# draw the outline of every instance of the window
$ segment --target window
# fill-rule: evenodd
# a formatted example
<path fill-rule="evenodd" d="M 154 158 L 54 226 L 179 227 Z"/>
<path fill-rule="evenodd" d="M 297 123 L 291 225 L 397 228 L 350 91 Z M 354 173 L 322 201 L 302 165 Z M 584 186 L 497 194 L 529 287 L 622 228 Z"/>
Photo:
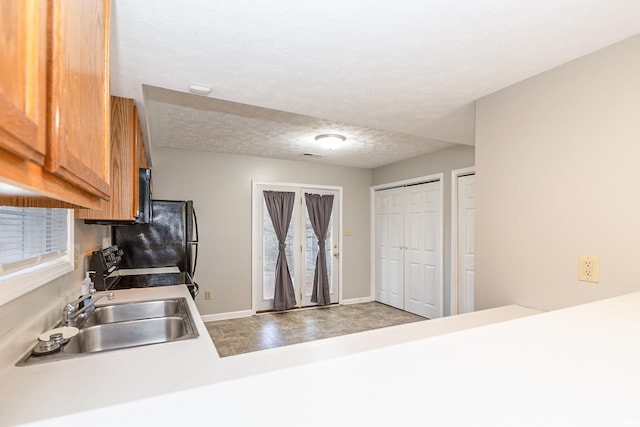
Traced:
<path fill-rule="evenodd" d="M 0 305 L 24 294 L 66 273 L 72 271 L 73 267 L 72 253 L 73 231 L 72 223 L 73 215 L 71 210 L 61 209 L 8 207 L 0 205 Z"/>

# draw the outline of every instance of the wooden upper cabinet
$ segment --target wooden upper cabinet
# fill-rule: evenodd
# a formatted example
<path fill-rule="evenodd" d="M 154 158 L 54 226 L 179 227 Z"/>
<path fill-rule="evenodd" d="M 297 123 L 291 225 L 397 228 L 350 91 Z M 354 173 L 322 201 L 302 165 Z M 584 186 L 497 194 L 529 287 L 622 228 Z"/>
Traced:
<path fill-rule="evenodd" d="M 132 99 L 128 99 L 116 97 L 111 97 L 111 128 L 110 132 L 111 182 L 111 197 L 109 201 L 102 201 L 100 210 L 88 210 L 84 209 L 76 211 L 76 217 L 81 219 L 117 221 L 135 221 L 139 213 L 139 169 L 140 161 L 139 156 L 141 144 L 144 153 L 143 142 L 140 138 L 140 129 L 137 109 Z"/>
<path fill-rule="evenodd" d="M 109 109 L 108 60 L 109 0 L 54 0 L 49 2 L 50 24 L 49 29 L 50 51 L 48 66 L 49 70 L 49 105 L 51 120 L 49 130 L 46 163 L 47 170 L 86 191 L 103 198 L 109 198 Z"/>
<path fill-rule="evenodd" d="M 0 195 L 0 205 L 42 206 L 47 207 L 100 207 L 100 200 L 110 198 L 109 137 L 109 0 L 0 0 L 0 181 L 12 185 L 17 190 L 4 190 Z"/>
<path fill-rule="evenodd" d="M 3 148 L 13 154 L 42 166 L 45 160 L 46 144 L 46 53 L 46 3 L 36 0 L 2 0 L 0 4 L 0 143 Z"/>

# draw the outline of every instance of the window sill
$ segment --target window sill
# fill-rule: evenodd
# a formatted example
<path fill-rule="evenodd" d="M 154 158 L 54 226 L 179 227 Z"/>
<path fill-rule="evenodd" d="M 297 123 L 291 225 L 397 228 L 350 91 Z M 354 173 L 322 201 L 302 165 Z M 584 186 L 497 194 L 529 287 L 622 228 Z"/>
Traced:
<path fill-rule="evenodd" d="M 73 271 L 73 259 L 68 254 L 58 258 L 37 265 L 5 276 L 0 278 L 0 305 L 5 304 L 27 293 L 72 271 Z"/>

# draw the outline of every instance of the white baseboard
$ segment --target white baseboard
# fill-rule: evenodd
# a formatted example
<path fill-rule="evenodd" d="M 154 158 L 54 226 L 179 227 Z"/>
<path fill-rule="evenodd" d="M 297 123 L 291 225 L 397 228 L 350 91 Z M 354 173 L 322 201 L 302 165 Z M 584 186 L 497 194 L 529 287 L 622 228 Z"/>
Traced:
<path fill-rule="evenodd" d="M 212 321 L 225 320 L 237 318 L 247 317 L 251 316 L 255 314 L 252 310 L 244 310 L 242 311 L 230 312 L 205 315 L 201 316 L 203 322 L 208 322 Z"/>
<path fill-rule="evenodd" d="M 371 295 L 367 297 L 356 298 L 348 299 L 343 299 L 341 303 L 344 305 L 354 304 L 361 303 L 370 302 L 374 301 L 374 299 Z"/>
<path fill-rule="evenodd" d="M 225 320 L 252 316 L 256 314 L 253 310 L 244 310 L 242 311 L 230 312 L 205 315 L 200 316 L 204 322 L 208 322 L 212 321 Z M 374 301 L 374 298 L 369 296 L 370 297 L 363 297 L 359 298 L 347 299 L 342 300 L 341 304 L 346 305 L 370 302 Z M 311 308 L 317 308 L 315 307 L 308 307 Z"/>

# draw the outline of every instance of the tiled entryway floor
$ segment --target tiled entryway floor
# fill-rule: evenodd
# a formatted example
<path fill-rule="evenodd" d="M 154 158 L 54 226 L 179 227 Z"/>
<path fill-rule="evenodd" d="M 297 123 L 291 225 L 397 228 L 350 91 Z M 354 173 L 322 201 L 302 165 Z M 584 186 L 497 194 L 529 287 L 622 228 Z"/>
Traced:
<path fill-rule="evenodd" d="M 243 318 L 209 322 L 205 323 L 220 356 L 223 357 L 326 338 L 419 321 L 423 321 L 428 319 L 376 302 L 347 305 L 333 305 L 328 307 L 264 314 Z"/>

